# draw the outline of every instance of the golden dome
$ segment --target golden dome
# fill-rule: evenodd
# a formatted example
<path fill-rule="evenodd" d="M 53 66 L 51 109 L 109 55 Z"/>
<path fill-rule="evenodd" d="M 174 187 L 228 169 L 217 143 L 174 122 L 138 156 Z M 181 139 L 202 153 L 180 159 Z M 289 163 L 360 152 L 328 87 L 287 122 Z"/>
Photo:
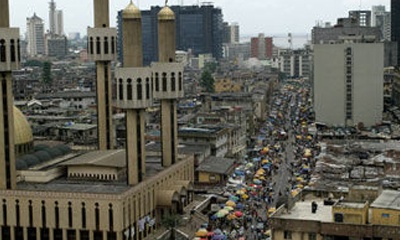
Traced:
<path fill-rule="evenodd" d="M 166 6 L 162 8 L 158 14 L 158 19 L 161 20 L 173 20 L 175 19 L 175 15 L 173 11 L 167 6 Z"/>
<path fill-rule="evenodd" d="M 14 106 L 13 108 L 14 118 L 14 137 L 15 145 L 19 145 L 24 144 L 31 142 L 33 142 L 33 136 L 31 128 L 26 118 L 23 114 L 18 108 Z"/>
<path fill-rule="evenodd" d="M 130 1 L 129 5 L 124 9 L 122 15 L 123 13 L 123 18 L 128 19 L 126 18 L 133 19 L 141 18 L 141 13 L 139 9 L 134 5 L 132 1 Z"/>

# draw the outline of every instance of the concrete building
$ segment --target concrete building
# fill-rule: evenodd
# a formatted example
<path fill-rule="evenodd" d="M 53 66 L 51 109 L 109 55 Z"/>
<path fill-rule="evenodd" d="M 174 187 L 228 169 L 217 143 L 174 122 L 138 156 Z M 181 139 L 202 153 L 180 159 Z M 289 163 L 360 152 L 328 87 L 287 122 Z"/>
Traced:
<path fill-rule="evenodd" d="M 314 46 L 314 108 L 316 116 L 316 121 L 325 123 L 329 125 L 349 126 L 353 126 L 361 122 L 366 126 L 372 126 L 382 121 L 383 103 L 383 56 L 384 54 L 383 43 L 365 43 L 358 37 L 351 39 L 345 37 L 344 42 L 335 44 L 318 44 Z"/>
<path fill-rule="evenodd" d="M 52 57 L 62 58 L 66 56 L 67 55 L 68 47 L 68 42 L 66 37 L 64 36 L 51 37 L 51 36 L 46 37 L 46 55 Z"/>
<path fill-rule="evenodd" d="M 333 43 L 339 40 L 340 36 L 373 36 L 380 41 L 381 37 L 381 30 L 377 27 L 366 27 L 360 26 L 357 20 L 352 18 L 338 18 L 336 25 L 332 26 L 315 26 L 312 30 L 312 44 L 327 44 L 331 42 Z"/>
<path fill-rule="evenodd" d="M 359 26 L 362 27 L 371 27 L 371 11 L 365 10 L 352 10 L 354 11 L 349 11 L 349 18 L 358 20 L 357 21 Z"/>
<path fill-rule="evenodd" d="M 224 58 L 234 62 L 236 64 L 238 64 L 244 60 L 249 59 L 251 55 L 251 46 L 250 42 L 245 42 L 247 43 L 227 44 L 223 44 L 223 54 Z"/>
<path fill-rule="evenodd" d="M 282 205 L 270 218 L 270 225 L 272 229 L 271 237 L 275 240 L 281 240 L 290 239 L 294 240 L 307 239 L 311 240 L 322 239 L 380 239 L 384 240 L 400 238 L 398 230 L 400 226 L 398 219 L 400 209 L 398 207 L 400 192 L 391 190 L 385 190 L 369 205 L 369 201 L 353 200 L 337 201 L 311 197 L 303 201 L 299 201 L 295 202 L 294 206 L 287 210 Z M 313 202 L 316 207 L 312 210 Z"/>
<path fill-rule="evenodd" d="M 27 52 L 29 56 L 33 56 L 44 55 L 45 53 L 45 43 L 44 28 L 44 24 L 42 19 L 38 17 L 35 13 L 31 18 L 27 18 L 27 39 L 28 43 L 27 48 Z"/>
<path fill-rule="evenodd" d="M 371 26 L 376 27 L 378 27 L 381 31 L 383 39 L 387 41 L 391 41 L 391 16 L 390 12 L 387 12 L 384 5 L 380 5 L 376 6 L 372 6 L 372 11 Z"/>
<path fill-rule="evenodd" d="M 228 44 L 235 44 L 239 43 L 240 39 L 239 27 L 238 23 L 234 23 L 236 22 L 230 24 L 226 22 L 224 22 L 223 31 L 223 43 Z"/>
<path fill-rule="evenodd" d="M 0 131 L 3 139 L 0 143 L 0 193 L 1 203 L 0 238 L 6 240 L 56 240 L 69 239 L 92 240 L 123 240 L 127 239 L 142 240 L 160 226 L 161 219 L 166 215 L 183 213 L 183 207 L 193 200 L 193 179 L 194 166 L 193 157 L 175 155 L 171 165 L 162 164 L 160 159 L 147 156 L 146 165 L 141 167 L 148 170 L 142 181 L 135 184 L 129 181 L 129 175 L 138 175 L 135 169 L 139 162 L 130 163 L 125 150 L 101 150 L 84 153 L 66 155 L 46 161 L 48 154 L 41 154 L 39 159 L 30 157 L 29 162 L 34 164 L 29 166 L 24 162 L 27 169 L 16 170 L 14 130 L 28 130 L 14 124 L 11 85 L 11 71 L 17 69 L 19 61 L 18 50 L 12 43 L 18 42 L 18 29 L 9 28 L 9 9 L 8 0 L 0 0 L 0 44 L 5 44 L 5 51 L 0 51 L 0 64 L 2 96 L 3 102 L 0 108 Z M 108 0 L 94 0 L 95 25 L 102 27 L 89 29 L 89 51 L 93 60 L 98 60 L 98 71 L 102 83 L 108 80 L 110 55 L 115 53 L 115 32 L 107 28 Z M 97 111 L 99 117 L 107 116 L 108 112 L 101 108 Z M 97 91 L 104 99 L 109 96 L 102 91 Z M 165 29 L 165 35 L 172 34 L 170 27 Z M 29 134 L 24 133 L 28 140 L 31 145 Z M 176 51 L 167 47 L 168 53 Z M 164 20 L 171 21 L 170 17 Z"/>
<path fill-rule="evenodd" d="M 272 58 L 273 48 L 273 38 L 271 37 L 267 37 L 266 38 L 264 34 L 258 34 L 260 35 L 256 38 L 251 38 L 251 57 L 256 58 L 260 59 L 258 60 L 263 60 Z"/>
<path fill-rule="evenodd" d="M 312 59 L 311 49 L 309 48 L 293 50 L 289 49 L 282 49 L 278 50 L 279 66 L 280 71 L 284 73 L 290 77 L 309 77 L 310 75 Z"/>

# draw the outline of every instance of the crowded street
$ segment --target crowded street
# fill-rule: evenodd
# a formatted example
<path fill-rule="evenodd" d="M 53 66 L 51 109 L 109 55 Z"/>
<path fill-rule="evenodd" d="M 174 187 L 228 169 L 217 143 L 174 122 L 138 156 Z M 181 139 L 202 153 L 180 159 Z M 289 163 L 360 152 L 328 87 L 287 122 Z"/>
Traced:
<path fill-rule="evenodd" d="M 287 204 L 289 198 L 293 198 L 310 183 L 311 170 L 315 164 L 313 158 L 319 151 L 315 136 L 308 133 L 308 124 L 313 121 L 310 109 L 310 100 L 309 85 L 303 80 L 287 80 L 275 91 L 271 102 L 269 114 L 265 122 L 261 124 L 257 134 L 250 145 L 244 162 L 238 165 L 230 177 L 222 195 L 224 201 L 219 204 L 220 209 L 209 216 L 209 223 L 202 226 L 196 233 L 197 239 L 209 239 L 213 240 L 228 239 L 252 239 L 263 240 L 270 239 L 270 230 L 268 224 L 268 216 L 281 206 Z"/>

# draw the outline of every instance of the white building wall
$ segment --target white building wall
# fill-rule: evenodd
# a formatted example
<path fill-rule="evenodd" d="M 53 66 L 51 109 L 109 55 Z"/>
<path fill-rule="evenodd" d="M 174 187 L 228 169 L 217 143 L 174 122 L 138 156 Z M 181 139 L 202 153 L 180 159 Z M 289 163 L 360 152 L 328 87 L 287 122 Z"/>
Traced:
<path fill-rule="evenodd" d="M 346 122 L 345 110 L 346 100 L 345 49 L 351 46 L 353 53 L 353 125 L 363 121 L 365 126 L 369 126 L 374 125 L 382 120 L 383 102 L 383 44 L 379 43 L 354 43 L 352 44 L 319 44 L 314 46 L 314 106 L 316 117 L 316 121 L 325 123 L 329 125 L 337 125 L 344 126 Z"/>

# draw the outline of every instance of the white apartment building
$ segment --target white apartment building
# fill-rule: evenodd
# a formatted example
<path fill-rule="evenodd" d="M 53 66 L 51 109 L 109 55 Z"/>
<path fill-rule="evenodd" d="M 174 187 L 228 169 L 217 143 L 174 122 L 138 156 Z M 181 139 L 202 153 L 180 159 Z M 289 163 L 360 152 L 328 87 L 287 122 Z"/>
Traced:
<path fill-rule="evenodd" d="M 353 126 L 361 122 L 366 126 L 371 126 L 381 122 L 383 109 L 383 87 L 384 43 L 371 43 L 361 42 L 354 37 L 351 41 L 347 40 L 336 44 L 320 44 L 314 45 L 314 108 L 316 117 L 316 121 L 325 123 L 329 125 L 344 126 Z"/>
<path fill-rule="evenodd" d="M 35 14 L 30 18 L 27 18 L 27 41 L 28 43 L 27 48 L 27 52 L 29 56 L 45 55 L 45 49 L 44 28 L 44 24 L 42 19 Z"/>

